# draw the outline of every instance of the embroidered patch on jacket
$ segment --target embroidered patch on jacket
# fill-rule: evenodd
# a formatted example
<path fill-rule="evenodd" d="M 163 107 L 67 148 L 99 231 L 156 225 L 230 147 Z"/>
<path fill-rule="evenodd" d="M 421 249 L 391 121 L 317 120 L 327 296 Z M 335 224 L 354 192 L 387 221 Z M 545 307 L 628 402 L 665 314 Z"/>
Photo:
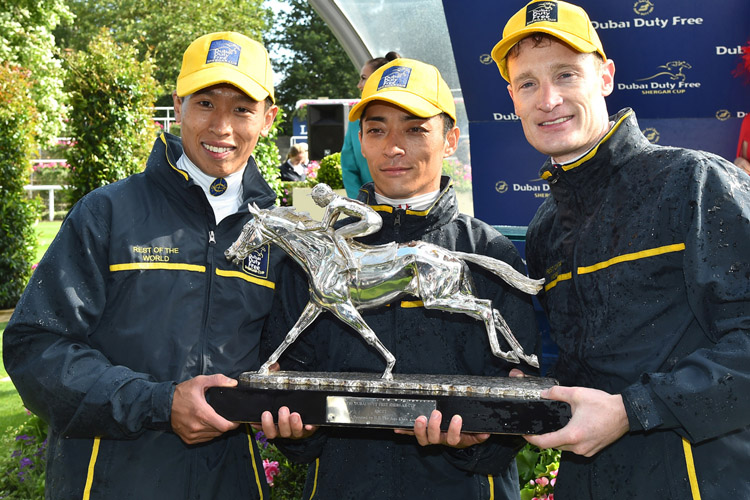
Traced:
<path fill-rule="evenodd" d="M 394 66 L 385 70 L 382 75 L 377 89 L 378 91 L 384 88 L 393 87 L 407 88 L 412 68 L 401 66 Z"/>
<path fill-rule="evenodd" d="M 270 256 L 270 243 L 251 252 L 243 261 L 242 266 L 242 270 L 246 273 L 255 277 L 267 279 L 269 274 Z"/>
<path fill-rule="evenodd" d="M 526 13 L 526 25 L 528 25 L 539 22 L 558 22 L 558 7 L 556 2 L 540 2 L 527 6 Z"/>
<path fill-rule="evenodd" d="M 235 43 L 227 40 L 219 39 L 211 42 L 206 60 L 206 64 L 215 63 L 225 63 L 238 66 L 241 51 L 241 47 Z"/>

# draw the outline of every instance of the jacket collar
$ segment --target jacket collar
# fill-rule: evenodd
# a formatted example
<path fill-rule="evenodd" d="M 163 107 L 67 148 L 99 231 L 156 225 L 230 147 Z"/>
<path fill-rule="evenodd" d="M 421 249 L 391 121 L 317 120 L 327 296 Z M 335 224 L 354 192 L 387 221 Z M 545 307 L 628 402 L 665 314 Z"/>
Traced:
<path fill-rule="evenodd" d="M 391 233 L 398 231 L 398 240 L 403 241 L 415 239 L 426 232 L 432 231 L 453 221 L 458 217 L 458 205 L 452 179 L 444 175 L 441 179 L 439 195 L 431 207 L 423 211 L 395 208 L 388 205 L 377 205 L 375 200 L 374 183 L 367 183 L 360 189 L 358 199 L 373 207 L 381 216 L 383 220 L 383 228 L 380 233 L 373 236 L 380 240 L 385 236 L 390 238 Z"/>
<path fill-rule="evenodd" d="M 552 162 L 551 158 L 547 159 L 540 172 L 540 177 L 552 184 L 556 183 L 560 176 L 580 173 L 585 170 L 587 175 L 591 175 L 592 165 L 605 165 L 618 166 L 627 162 L 643 144 L 648 142 L 640 132 L 634 110 L 625 108 L 609 119 L 615 123 L 611 128 L 600 140 L 597 144 L 581 157 L 572 162 L 564 164 L 557 164 Z"/>
<path fill-rule="evenodd" d="M 181 198 L 186 204 L 196 210 L 205 211 L 207 201 L 201 189 L 186 172 L 177 168 L 177 160 L 183 153 L 181 141 L 179 137 L 166 133 L 162 133 L 157 140 L 147 162 L 146 175 L 153 179 L 166 190 Z M 247 213 L 247 204 L 253 202 L 261 208 L 268 208 L 274 204 L 276 195 L 262 176 L 253 157 L 251 155 L 243 175 L 243 203 L 239 211 Z"/>

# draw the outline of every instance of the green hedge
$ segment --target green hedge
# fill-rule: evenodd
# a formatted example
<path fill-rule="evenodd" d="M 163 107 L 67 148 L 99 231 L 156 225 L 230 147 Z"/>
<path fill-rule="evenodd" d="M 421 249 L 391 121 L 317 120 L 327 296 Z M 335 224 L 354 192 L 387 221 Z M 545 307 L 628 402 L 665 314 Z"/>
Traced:
<path fill-rule="evenodd" d="M 31 81 L 28 73 L 25 69 L 5 63 L 0 68 L 0 309 L 13 308 L 21 295 L 31 273 L 36 241 L 33 226 L 37 213 L 35 204 L 29 200 L 23 188 L 28 182 L 31 170 L 30 161 L 34 154 L 35 142 L 35 130 L 38 113 L 30 93 Z"/>
<path fill-rule="evenodd" d="M 152 77 L 153 65 L 151 58 L 147 56 L 143 62 L 139 62 L 136 50 L 128 45 L 115 43 L 105 31 L 92 40 L 87 51 L 69 53 L 65 59 L 67 70 L 65 88 L 70 98 L 69 131 L 75 142 L 66 153 L 71 169 L 68 194 L 71 204 L 94 189 L 126 177 L 143 169 L 157 133 L 157 128 L 150 109 L 156 99 L 158 88 L 156 80 Z"/>

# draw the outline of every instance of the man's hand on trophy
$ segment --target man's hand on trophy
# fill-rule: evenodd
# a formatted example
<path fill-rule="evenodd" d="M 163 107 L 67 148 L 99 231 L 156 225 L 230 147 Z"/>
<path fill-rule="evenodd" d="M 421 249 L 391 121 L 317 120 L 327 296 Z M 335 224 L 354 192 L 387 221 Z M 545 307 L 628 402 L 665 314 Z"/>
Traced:
<path fill-rule="evenodd" d="M 205 394 L 207 389 L 211 387 L 235 387 L 238 381 L 221 374 L 208 375 L 201 375 L 178 384 L 175 389 L 173 397 L 170 420 L 173 432 L 179 436 L 186 444 L 196 444 L 209 441 L 228 431 L 239 427 L 238 423 L 229 421 L 220 416 L 207 402 Z"/>
<path fill-rule="evenodd" d="M 428 419 L 426 416 L 421 416 L 416 419 L 413 430 L 396 429 L 395 432 L 399 434 L 414 435 L 421 446 L 440 444 L 456 448 L 464 448 L 482 443 L 488 439 L 490 435 L 489 433 L 461 433 L 462 419 L 460 415 L 454 415 L 451 420 L 447 432 L 441 431 L 442 414 L 439 410 L 434 410 Z"/>
<path fill-rule="evenodd" d="M 282 438 L 295 439 L 301 439 L 309 437 L 317 431 L 318 427 L 311 425 L 305 425 L 302 421 L 300 414 L 296 412 L 290 412 L 289 408 L 284 406 L 279 409 L 277 423 L 274 423 L 273 414 L 269 411 L 263 412 L 261 416 L 261 430 L 268 439 Z"/>

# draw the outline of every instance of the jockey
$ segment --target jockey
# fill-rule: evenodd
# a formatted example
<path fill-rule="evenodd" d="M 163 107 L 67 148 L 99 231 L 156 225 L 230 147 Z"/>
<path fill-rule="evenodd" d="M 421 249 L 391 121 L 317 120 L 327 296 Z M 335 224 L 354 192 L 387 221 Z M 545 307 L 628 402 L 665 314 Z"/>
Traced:
<path fill-rule="evenodd" d="M 333 225 L 341 213 L 360 220 L 345 224 L 334 230 L 334 243 L 345 259 L 346 270 L 358 269 L 347 239 L 366 236 L 378 232 L 382 226 L 381 216 L 369 206 L 359 201 L 335 194 L 328 184 L 320 183 L 313 187 L 310 195 L 318 206 L 326 208 L 319 228 L 326 229 Z"/>

